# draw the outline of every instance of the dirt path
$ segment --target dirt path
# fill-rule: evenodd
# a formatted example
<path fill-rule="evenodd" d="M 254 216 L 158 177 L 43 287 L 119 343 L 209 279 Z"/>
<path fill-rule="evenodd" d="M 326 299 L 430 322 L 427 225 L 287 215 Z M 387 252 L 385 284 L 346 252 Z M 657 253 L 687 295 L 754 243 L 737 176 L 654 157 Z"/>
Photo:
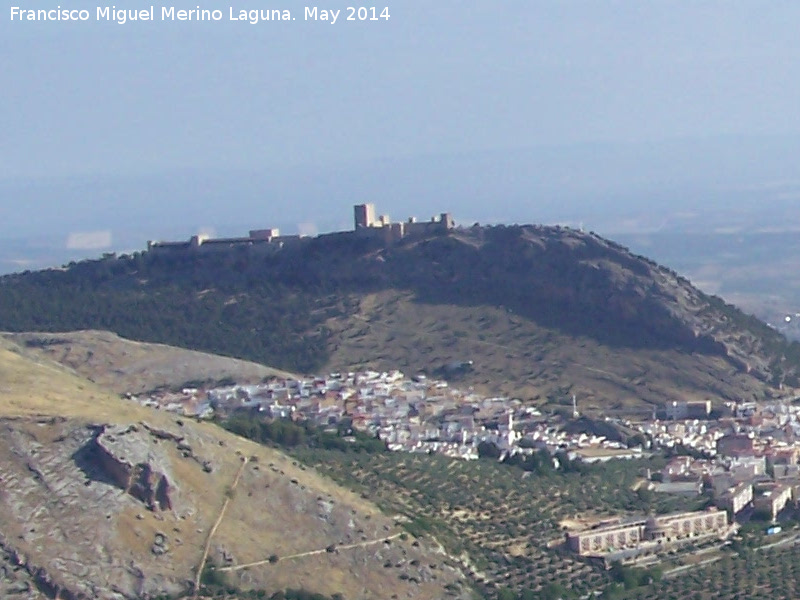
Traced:
<path fill-rule="evenodd" d="M 206 564 L 212 539 L 223 519 L 228 506 L 233 497 L 244 469 L 248 462 L 247 458 L 243 456 L 242 461 L 233 481 L 229 491 L 226 492 L 226 496 L 217 518 L 208 535 L 202 556 L 196 575 L 193 587 L 193 599 L 197 600 L 201 577 Z"/>
<path fill-rule="evenodd" d="M 387 537 L 383 537 L 379 539 L 360 542 L 346 545 L 336 546 L 336 551 L 346 550 L 361 547 L 382 543 L 400 537 L 403 533 L 397 533 Z M 269 558 L 251 563 L 220 568 L 219 571 L 235 571 L 266 564 L 270 562 Z M 278 558 L 279 561 L 282 561 L 321 554 L 328 552 L 326 548 L 299 553 Z"/>
<path fill-rule="evenodd" d="M 800 534 L 795 534 L 780 540 L 754 548 L 759 551 L 767 550 L 776 547 L 791 546 L 795 545 L 800 544 Z"/>
<path fill-rule="evenodd" d="M 690 570 L 702 567 L 713 563 L 724 558 L 721 556 L 714 556 L 712 557 L 695 563 L 679 566 L 663 572 L 663 578 L 671 578 Z"/>

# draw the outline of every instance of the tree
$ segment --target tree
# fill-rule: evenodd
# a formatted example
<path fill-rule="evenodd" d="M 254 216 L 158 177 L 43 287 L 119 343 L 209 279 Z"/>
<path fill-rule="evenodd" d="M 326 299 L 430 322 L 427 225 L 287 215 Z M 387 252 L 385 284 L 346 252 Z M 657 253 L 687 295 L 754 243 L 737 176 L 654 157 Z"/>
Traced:
<path fill-rule="evenodd" d="M 500 458 L 501 452 L 499 448 L 496 444 L 492 442 L 483 441 L 479 443 L 477 450 L 480 459 L 492 459 L 496 460 Z"/>
<path fill-rule="evenodd" d="M 646 443 L 646 439 L 644 435 L 640 433 L 638 433 L 628 438 L 627 443 L 627 448 L 640 447 L 644 447 Z"/>
<path fill-rule="evenodd" d="M 554 582 L 550 582 L 544 587 L 541 594 L 541 598 L 544 600 L 565 600 L 573 597 L 573 594 L 566 588 L 564 586 Z"/>
<path fill-rule="evenodd" d="M 499 589 L 497 595 L 497 600 L 517 600 L 517 595 L 509 588 L 505 587 Z"/>

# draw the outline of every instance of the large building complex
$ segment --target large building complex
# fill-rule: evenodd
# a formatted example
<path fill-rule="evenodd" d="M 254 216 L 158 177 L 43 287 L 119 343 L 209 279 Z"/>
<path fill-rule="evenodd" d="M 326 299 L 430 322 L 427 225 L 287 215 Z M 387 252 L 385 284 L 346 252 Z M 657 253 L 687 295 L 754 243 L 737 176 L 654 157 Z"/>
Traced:
<path fill-rule="evenodd" d="M 567 544 L 570 549 L 583 556 L 602 555 L 619 551 L 639 549 L 646 545 L 654 549 L 692 538 L 715 536 L 723 537 L 729 533 L 730 529 L 727 512 L 710 509 L 705 511 L 688 512 L 639 518 L 600 526 L 595 528 L 567 535 Z"/>

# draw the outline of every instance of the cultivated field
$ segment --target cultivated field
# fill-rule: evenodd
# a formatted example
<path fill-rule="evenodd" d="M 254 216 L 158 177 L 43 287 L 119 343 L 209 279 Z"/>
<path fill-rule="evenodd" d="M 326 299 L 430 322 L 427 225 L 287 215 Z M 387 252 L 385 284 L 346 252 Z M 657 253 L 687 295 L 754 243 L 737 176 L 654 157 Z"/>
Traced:
<path fill-rule="evenodd" d="M 583 473 L 573 472 L 526 473 L 517 468 L 485 460 L 467 462 L 438 456 L 391 453 L 364 455 L 343 454 L 335 452 L 307 451 L 300 453 L 303 459 L 382 506 L 407 516 L 406 528 L 415 533 L 434 535 L 453 555 L 460 555 L 473 573 L 473 578 L 489 597 L 499 597 L 507 588 L 518 594 L 524 591 L 540 593 L 549 586 L 561 586 L 580 595 L 605 588 L 612 581 L 607 571 L 581 561 L 559 547 L 564 538 L 563 520 L 582 516 L 607 517 L 628 513 L 667 512 L 699 508 L 706 500 L 659 496 L 636 490 L 639 479 L 647 467 L 657 467 L 661 461 L 624 461 L 590 468 Z"/>

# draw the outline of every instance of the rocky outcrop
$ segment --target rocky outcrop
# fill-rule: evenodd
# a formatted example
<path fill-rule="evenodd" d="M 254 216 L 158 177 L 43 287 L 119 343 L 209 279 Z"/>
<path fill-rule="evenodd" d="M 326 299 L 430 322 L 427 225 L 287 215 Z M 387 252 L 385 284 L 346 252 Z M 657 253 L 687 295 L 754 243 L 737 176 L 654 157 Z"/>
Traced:
<path fill-rule="evenodd" d="M 264 560 L 263 566 L 228 572 L 228 583 L 246 590 L 264 590 L 267 596 L 286 588 L 302 587 L 358 600 L 383 597 L 381 590 L 390 589 L 400 597 L 421 600 L 469 596 L 461 573 L 437 568 L 435 580 L 423 566 L 443 562 L 441 557 L 400 537 L 391 520 L 363 501 L 281 454 L 247 445 L 248 456 L 258 457 L 243 463 L 243 448 L 233 448 L 233 439 L 223 431 L 190 423 L 177 424 L 168 415 L 156 414 L 151 421 L 122 426 L 90 425 L 86 420 L 0 419 L 0 597 L 33 600 L 129 600 L 163 597 L 186 597 L 198 570 L 203 547 L 213 529 L 212 560 L 218 565 L 235 566 L 244 562 Z M 208 473 L 201 461 L 212 461 L 216 468 Z M 222 505 L 229 506 L 223 520 L 217 521 Z M 449 592 L 456 584 L 463 593 L 451 597 Z M 154 511 L 143 510 L 143 504 L 152 504 Z M 158 490 L 162 480 L 169 489 Z"/>
<path fill-rule="evenodd" d="M 103 427 L 100 433 L 94 438 L 99 462 L 110 478 L 121 488 L 146 505 L 148 509 L 155 511 L 171 510 L 173 506 L 171 497 L 175 488 L 167 462 L 153 447 L 150 430 L 134 425 L 124 427 Z"/>
<path fill-rule="evenodd" d="M 96 439 L 104 428 L 70 423 L 64 420 L 0 420 L 0 485 L 3 491 L 3 502 L 0 508 L 0 597 L 72 600 L 99 598 L 111 600 L 140 597 L 140 579 L 133 571 L 141 566 L 152 573 L 142 589 L 149 593 L 154 590 L 175 594 L 184 590 L 182 581 L 169 580 L 121 544 L 115 516 L 135 509 L 139 501 L 117 491 L 109 473 L 96 462 L 99 455 Z"/>
<path fill-rule="evenodd" d="M 32 567 L 28 564 L 25 556 L 10 548 L 2 535 L 0 535 L 0 598 L 15 597 L 34 599 L 53 597 L 48 595 L 49 590 L 40 589 L 37 578 L 38 569 Z"/>

